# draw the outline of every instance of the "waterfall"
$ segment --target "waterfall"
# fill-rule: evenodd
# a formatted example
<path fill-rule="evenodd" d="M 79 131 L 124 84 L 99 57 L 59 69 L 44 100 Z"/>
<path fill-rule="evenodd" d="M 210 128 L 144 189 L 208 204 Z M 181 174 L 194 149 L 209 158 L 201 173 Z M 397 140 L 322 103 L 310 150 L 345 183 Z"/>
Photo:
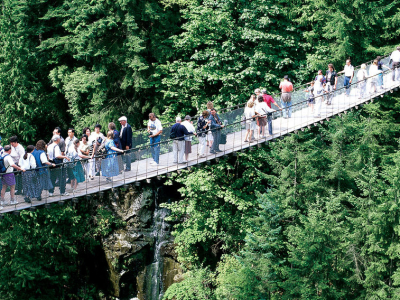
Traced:
<path fill-rule="evenodd" d="M 151 235 L 154 239 L 154 248 L 153 261 L 146 273 L 146 300 L 161 300 L 163 296 L 163 263 L 161 255 L 161 248 L 164 244 L 168 242 L 169 234 L 169 224 L 165 220 L 169 213 L 168 209 L 159 207 L 157 202 L 158 198 L 158 188 L 155 197 L 155 209 L 153 217 L 153 230 Z"/>

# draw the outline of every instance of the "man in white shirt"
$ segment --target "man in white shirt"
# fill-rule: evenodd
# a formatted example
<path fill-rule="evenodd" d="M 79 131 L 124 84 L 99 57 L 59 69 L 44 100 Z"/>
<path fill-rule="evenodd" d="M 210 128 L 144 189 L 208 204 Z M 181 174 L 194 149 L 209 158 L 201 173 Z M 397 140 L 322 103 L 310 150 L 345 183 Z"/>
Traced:
<path fill-rule="evenodd" d="M 160 146 L 161 136 L 163 128 L 161 123 L 159 119 L 157 119 L 155 114 L 154 113 L 150 113 L 149 115 L 148 130 L 147 130 L 149 134 L 151 151 L 153 160 L 154 161 L 149 164 L 154 165 L 158 165 L 159 163 Z"/>
<path fill-rule="evenodd" d="M 10 155 L 15 165 L 18 165 L 19 161 L 20 158 L 24 156 L 25 152 L 25 150 L 23 146 L 19 144 L 17 136 L 13 136 L 9 139 L 11 146 L 11 153 Z M 17 174 L 16 179 L 16 190 L 15 194 L 17 195 L 21 195 L 23 191 L 22 190 L 22 183 L 21 176 Z"/>
<path fill-rule="evenodd" d="M 390 59 L 392 62 L 392 79 L 393 81 L 398 80 L 399 82 L 400 78 L 400 70 L 398 69 L 400 66 L 400 46 L 391 54 Z M 397 69 L 397 79 L 395 75 Z"/>
<path fill-rule="evenodd" d="M 74 134 L 75 134 L 75 130 L 73 128 L 69 128 L 68 131 L 68 136 L 65 140 L 65 154 L 66 156 L 70 156 L 70 154 L 74 152 L 74 143 L 77 139 Z M 60 138 L 61 140 L 61 137 Z"/>
<path fill-rule="evenodd" d="M 70 158 L 71 158 L 75 151 L 74 142 L 78 139 L 73 135 L 75 134 L 75 130 L 73 128 L 69 128 L 68 131 L 68 136 L 65 140 L 65 155 Z M 68 182 L 74 179 L 73 169 L 67 167 Z"/>
<path fill-rule="evenodd" d="M 344 85 L 346 88 L 346 95 L 349 96 L 350 94 L 350 85 L 352 82 L 352 81 L 354 74 L 354 68 L 351 64 L 351 60 L 349 58 L 347 61 L 346 59 L 346 64 L 343 71 L 337 73 L 339 74 L 344 73 L 345 75 L 344 81 Z"/>
<path fill-rule="evenodd" d="M 58 178 L 60 191 L 61 196 L 68 196 L 69 194 L 65 192 L 66 182 L 66 171 L 65 173 L 66 168 L 62 164 L 64 159 L 70 162 L 70 158 L 66 156 L 62 155 L 59 145 L 60 141 L 60 136 L 54 135 L 52 138 L 52 143 L 48 146 L 47 150 L 48 156 L 50 161 L 55 163 L 57 165 L 55 169 L 51 169 L 51 179 L 53 188 L 49 190 L 49 195 L 50 197 L 54 195 L 54 188 Z"/>
<path fill-rule="evenodd" d="M 2 176 L 2 185 L 1 196 L 0 209 L 3 209 L 3 205 L 5 204 L 5 194 L 8 187 L 10 187 L 10 195 L 11 197 L 10 204 L 14 205 L 18 203 L 15 199 L 15 188 L 16 182 L 14 172 L 13 174 L 14 169 L 25 172 L 25 170 L 16 165 L 10 154 L 12 150 L 10 145 L 6 145 L 4 148 L 4 165 L 6 169 L 5 173 L 7 173 Z"/>

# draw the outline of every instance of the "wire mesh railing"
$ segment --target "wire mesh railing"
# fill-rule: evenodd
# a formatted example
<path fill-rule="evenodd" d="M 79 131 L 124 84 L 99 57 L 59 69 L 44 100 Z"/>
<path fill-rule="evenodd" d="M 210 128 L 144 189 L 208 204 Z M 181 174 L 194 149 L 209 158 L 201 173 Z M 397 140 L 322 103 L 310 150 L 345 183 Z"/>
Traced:
<path fill-rule="evenodd" d="M 222 119 L 226 120 L 230 123 L 237 121 L 239 121 L 244 112 L 245 104 L 246 106 L 247 101 L 240 104 L 225 108 L 221 109 L 219 114 Z M 133 135 L 132 144 L 139 147 L 139 146 L 148 145 L 149 143 L 147 128 L 143 128 L 138 130 L 133 131 Z M 302 85 L 295 86 L 292 95 L 292 105 L 306 100 L 308 96 L 303 92 L 310 84 L 300 84 Z M 164 123 L 163 126 L 163 134 L 161 137 L 161 141 L 165 141 L 169 139 L 172 123 Z M 337 83 L 337 89 L 341 89 L 344 85 L 344 75 L 339 75 Z M 282 108 L 281 93 L 272 95 L 276 103 Z M 381 56 L 381 62 L 386 65 L 390 64 L 389 63 L 389 55 Z M 355 71 L 354 78 L 356 78 L 358 70 L 359 70 L 361 65 L 354 67 Z M 367 72 L 370 67 L 373 61 L 372 60 L 365 63 L 367 66 Z M 197 122 L 198 116 L 193 116 L 193 122 L 195 126 Z M 277 109 L 278 107 L 274 105 L 273 107 Z"/>
<path fill-rule="evenodd" d="M 356 81 L 347 89 L 343 85 L 330 92 L 325 91 L 321 94 L 310 99 L 305 91 L 295 91 L 292 97 L 292 104 L 282 111 L 277 110 L 260 118 L 242 120 L 243 110 L 236 109 L 227 116 L 222 113 L 219 117 L 225 126 L 220 129 L 212 129 L 196 136 L 192 135 L 173 139 L 166 139 L 151 145 L 147 144 L 119 153 L 110 153 L 96 156 L 90 159 L 84 159 L 60 164 L 55 167 L 47 166 L 30 170 L 13 172 L 2 174 L 0 183 L 2 191 L 1 202 L 3 212 L 17 210 L 60 201 L 99 192 L 116 187 L 176 171 L 215 159 L 225 154 L 240 151 L 247 148 L 252 148 L 265 142 L 319 122 L 323 122 L 333 116 L 388 92 L 398 87 L 400 83 L 400 68 L 395 75 L 395 81 L 392 80 L 392 71 L 388 70 L 360 81 Z M 260 133 L 259 127 L 265 128 L 264 134 Z M 250 139 L 250 132 L 256 139 Z M 312 106 L 310 101 L 315 102 Z"/>

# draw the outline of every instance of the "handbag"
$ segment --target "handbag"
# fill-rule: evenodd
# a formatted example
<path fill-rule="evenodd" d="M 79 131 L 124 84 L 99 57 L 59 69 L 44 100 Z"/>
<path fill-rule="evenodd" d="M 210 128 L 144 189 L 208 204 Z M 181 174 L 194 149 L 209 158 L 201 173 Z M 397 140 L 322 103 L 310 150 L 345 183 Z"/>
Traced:
<path fill-rule="evenodd" d="M 220 141 L 219 144 L 226 144 L 227 142 L 227 134 L 225 133 L 221 133 L 220 137 Z"/>

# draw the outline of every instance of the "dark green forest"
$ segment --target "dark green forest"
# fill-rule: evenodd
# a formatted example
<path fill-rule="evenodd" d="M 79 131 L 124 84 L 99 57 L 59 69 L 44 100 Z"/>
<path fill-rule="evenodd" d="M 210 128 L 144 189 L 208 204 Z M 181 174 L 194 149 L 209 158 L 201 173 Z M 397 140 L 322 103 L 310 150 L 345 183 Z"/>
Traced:
<path fill-rule="evenodd" d="M 400 42 L 400 4 L 396 1 L 256 0 L 193 1 L 189 0 L 99 1 L 75 0 L 70 1 L 2 0 L 0 20 L 0 131 L 3 138 L 17 134 L 25 144 L 50 136 L 54 126 L 82 128 L 98 123 L 105 125 L 124 114 L 135 128 L 143 127 L 147 112 L 154 111 L 165 122 L 178 115 L 196 115 L 210 99 L 219 108 L 245 102 L 254 88 L 266 87 L 269 93 L 277 92 L 280 79 L 288 73 L 296 85 L 306 82 L 331 62 L 340 70 L 348 57 L 356 65 L 393 51 Z M 274 299 L 400 299 L 400 125 L 400 92 L 396 92 L 316 126 L 248 151 L 221 159 L 218 164 L 204 165 L 167 179 L 166 185 L 178 186 L 181 197 L 168 205 L 178 259 L 185 271 L 184 280 L 170 287 L 163 298 L 181 300 L 218 299 L 252 300 Z M 82 204 L 32 212 L 25 211 L 19 216 L 7 215 L 0 221 L 0 299 L 103 299 L 105 290 L 89 279 L 82 255 L 95 252 L 101 238 L 118 227 L 120 222 L 99 206 L 92 209 Z"/>

